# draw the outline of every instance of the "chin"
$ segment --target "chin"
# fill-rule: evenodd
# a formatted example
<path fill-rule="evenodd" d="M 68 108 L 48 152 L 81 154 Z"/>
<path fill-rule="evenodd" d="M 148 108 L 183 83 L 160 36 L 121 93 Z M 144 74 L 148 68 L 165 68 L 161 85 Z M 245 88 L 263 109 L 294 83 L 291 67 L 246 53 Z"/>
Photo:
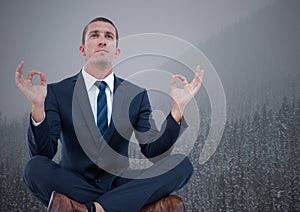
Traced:
<path fill-rule="evenodd" d="M 112 66 L 112 64 L 110 61 L 104 60 L 99 60 L 101 61 L 97 60 L 99 61 L 95 61 L 94 60 L 93 65 L 103 68 L 110 67 Z"/>

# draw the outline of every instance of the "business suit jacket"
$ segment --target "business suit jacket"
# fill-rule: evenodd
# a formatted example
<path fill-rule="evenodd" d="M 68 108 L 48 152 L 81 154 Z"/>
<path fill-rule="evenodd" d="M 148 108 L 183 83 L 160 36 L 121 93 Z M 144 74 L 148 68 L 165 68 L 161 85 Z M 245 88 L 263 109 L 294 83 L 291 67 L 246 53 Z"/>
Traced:
<path fill-rule="evenodd" d="M 54 157 L 57 151 L 57 143 L 59 138 L 62 144 L 62 157 L 60 163 L 61 167 L 75 171 L 79 173 L 92 183 L 98 184 L 98 186 L 103 188 L 103 192 L 110 190 L 118 174 L 122 176 L 122 172 L 128 168 L 128 147 L 130 135 L 134 132 L 140 144 L 142 153 L 148 158 L 153 158 L 164 153 L 169 153 L 171 148 L 185 125 L 185 123 L 180 125 L 174 120 L 170 114 L 166 117 L 162 133 L 157 130 L 151 116 L 151 108 L 146 90 L 118 77 L 114 76 L 114 97 L 112 109 L 112 118 L 104 142 L 99 142 L 100 134 L 94 120 L 83 78 L 81 73 L 56 83 L 49 84 L 47 90 L 47 96 L 45 102 L 45 108 L 46 116 L 44 121 L 36 127 L 30 122 L 28 133 L 29 149 L 32 156 L 39 155 L 43 155 L 51 159 Z M 114 170 L 110 174 L 106 170 Z"/>

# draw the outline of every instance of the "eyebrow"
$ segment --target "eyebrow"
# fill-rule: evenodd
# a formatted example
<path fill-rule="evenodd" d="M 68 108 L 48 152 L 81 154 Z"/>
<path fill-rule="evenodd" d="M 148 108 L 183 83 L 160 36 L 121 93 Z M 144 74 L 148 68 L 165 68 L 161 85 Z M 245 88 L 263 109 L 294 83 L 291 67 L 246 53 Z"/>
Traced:
<path fill-rule="evenodd" d="M 110 36 L 115 37 L 114 33 L 113 33 L 109 31 L 105 31 L 106 36 L 107 35 L 112 35 Z M 94 30 L 88 33 L 90 34 L 87 35 L 90 35 L 94 33 L 100 33 L 100 31 L 98 30 Z"/>

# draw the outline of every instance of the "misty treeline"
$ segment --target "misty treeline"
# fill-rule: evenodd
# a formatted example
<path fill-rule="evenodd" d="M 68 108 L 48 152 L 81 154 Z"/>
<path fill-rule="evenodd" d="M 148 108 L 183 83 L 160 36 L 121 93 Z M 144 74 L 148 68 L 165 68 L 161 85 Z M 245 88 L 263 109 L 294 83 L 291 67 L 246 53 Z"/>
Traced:
<path fill-rule="evenodd" d="M 175 193 L 183 198 L 188 211 L 300 211 L 300 101 L 283 98 L 281 106 L 276 110 L 268 109 L 268 105 L 264 105 L 251 115 L 245 115 L 233 120 L 227 120 L 223 136 L 215 154 L 204 164 L 198 164 L 199 155 L 208 132 L 209 123 L 203 123 L 193 150 L 190 154 L 195 170 L 191 181 L 183 188 Z M 28 114 L 22 120 L 9 122 L 0 114 L 0 156 L 1 160 L 0 167 L 1 172 L 0 177 L 0 211 L 46 211 L 45 207 L 32 197 L 23 182 L 22 177 L 23 168 L 29 158 L 26 135 L 28 123 Z"/>
<path fill-rule="evenodd" d="M 29 152 L 27 144 L 27 129 L 29 122 L 29 115 L 24 116 L 21 120 L 15 121 L 7 121 L 5 117 L 4 118 L 0 112 L 0 160 L 1 158 L 0 167 L 0 211 L 46 211 L 44 206 L 43 206 L 34 198 L 31 195 L 25 186 L 23 182 L 22 176 L 24 167 L 26 163 L 29 159 Z"/>
<path fill-rule="evenodd" d="M 199 156 L 199 150 L 203 144 L 205 136 L 202 133 L 197 142 L 197 146 L 191 154 L 192 159 L 195 167 L 195 172 L 192 180 L 183 190 L 177 193 L 183 197 L 190 211 L 300 211 L 300 100 L 297 104 L 294 100 L 290 102 L 284 97 L 281 107 L 278 111 L 268 110 L 265 104 L 251 116 L 246 115 L 235 120 L 228 120 L 226 124 L 224 133 L 220 143 L 216 151 L 209 161 L 203 165 L 197 164 Z"/>

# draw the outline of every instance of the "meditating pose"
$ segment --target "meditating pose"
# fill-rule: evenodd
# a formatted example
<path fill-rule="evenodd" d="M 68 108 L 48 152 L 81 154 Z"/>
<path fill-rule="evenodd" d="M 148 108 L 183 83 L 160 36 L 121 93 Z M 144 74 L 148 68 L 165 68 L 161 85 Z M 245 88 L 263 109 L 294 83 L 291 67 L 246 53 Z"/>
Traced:
<path fill-rule="evenodd" d="M 183 75 L 174 75 L 170 81 L 172 102 L 171 109 L 164 122 L 163 129 L 158 131 L 151 116 L 151 107 L 146 89 L 140 87 L 115 75 L 113 71 L 113 61 L 120 53 L 118 46 L 118 32 L 113 22 L 103 17 L 98 17 L 89 22 L 84 28 L 82 36 L 82 43 L 79 48 L 80 52 L 84 58 L 84 64 L 80 72 L 73 76 L 56 83 L 47 84 L 45 75 L 37 70 L 29 71 L 27 77 L 23 77 L 24 60 L 16 68 L 16 85 L 29 100 L 32 106 L 28 134 L 28 143 L 31 157 L 24 170 L 24 179 L 25 183 L 34 196 L 48 207 L 48 211 L 105 211 L 109 212 L 120 211 L 128 212 L 149 211 L 184 211 L 184 205 L 180 198 L 170 194 L 184 186 L 192 176 L 193 167 L 187 156 L 171 154 L 172 147 L 181 133 L 187 125 L 183 117 L 184 109 L 201 87 L 203 72 L 198 65 L 194 78 L 190 84 Z M 142 154 L 153 162 L 152 166 L 128 176 L 129 166 L 128 151 L 129 139 L 133 133 L 137 137 Z M 61 158 L 59 164 L 52 160 L 57 152 L 59 139 L 62 145 Z M 40 78 L 40 83 L 33 83 L 33 78 L 36 74 Z M 176 79 L 182 82 L 184 88 L 177 88 Z M 128 106 L 129 110 L 124 110 L 123 104 Z"/>

